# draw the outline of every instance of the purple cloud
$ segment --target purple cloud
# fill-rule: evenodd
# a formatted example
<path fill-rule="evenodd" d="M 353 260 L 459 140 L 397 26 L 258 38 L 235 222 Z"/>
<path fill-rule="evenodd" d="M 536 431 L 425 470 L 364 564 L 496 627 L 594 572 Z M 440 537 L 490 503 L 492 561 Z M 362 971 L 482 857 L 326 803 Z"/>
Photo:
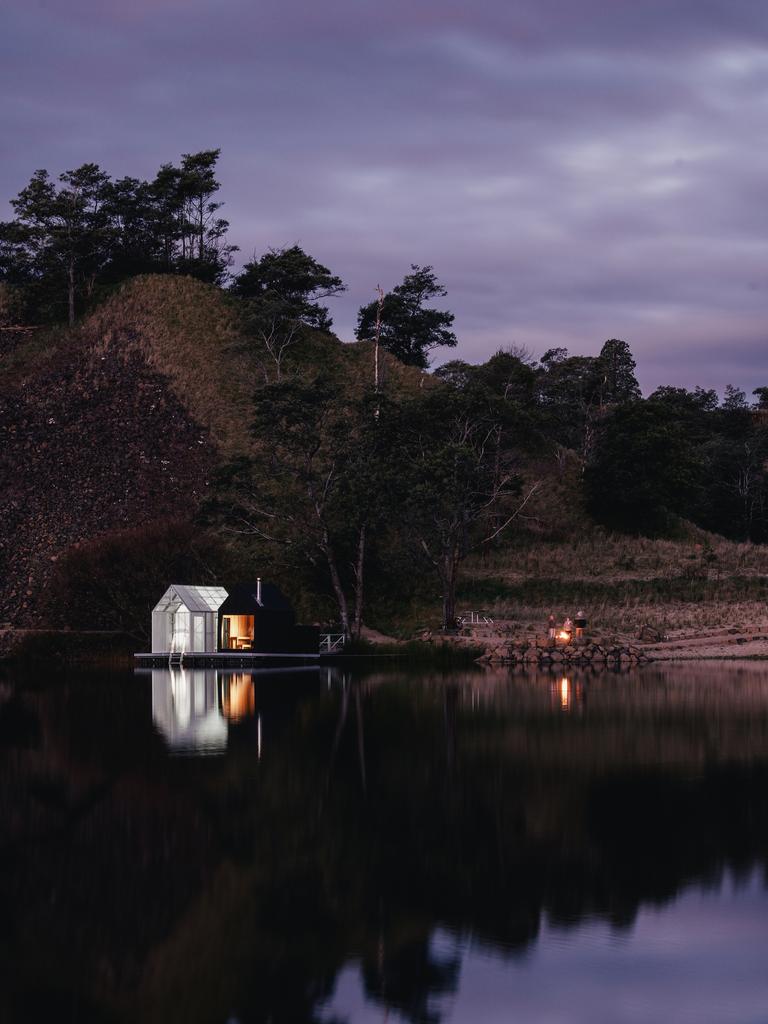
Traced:
<path fill-rule="evenodd" d="M 351 338 L 357 306 L 371 298 L 376 283 L 390 288 L 414 262 L 432 263 L 447 287 L 461 343 L 457 355 L 480 360 L 507 342 L 526 344 L 539 354 L 552 344 L 595 353 L 607 336 L 624 337 L 633 347 L 646 391 L 659 383 L 763 385 L 768 253 L 768 212 L 762 199 L 768 161 L 760 144 L 768 82 L 768 14 L 750 0 L 647 0 L 642 4 L 596 0 L 441 1 L 330 0 L 324 5 L 268 0 L 255 5 L 244 0 L 141 0 L 131 5 L 78 0 L 63 4 L 9 0 L 0 34 L 0 196 L 11 198 L 39 165 L 57 171 L 93 159 L 115 174 L 151 175 L 160 163 L 196 149 L 221 146 L 220 176 L 233 238 L 245 254 L 297 241 L 343 276 L 351 288 L 333 307 L 340 336 Z"/>

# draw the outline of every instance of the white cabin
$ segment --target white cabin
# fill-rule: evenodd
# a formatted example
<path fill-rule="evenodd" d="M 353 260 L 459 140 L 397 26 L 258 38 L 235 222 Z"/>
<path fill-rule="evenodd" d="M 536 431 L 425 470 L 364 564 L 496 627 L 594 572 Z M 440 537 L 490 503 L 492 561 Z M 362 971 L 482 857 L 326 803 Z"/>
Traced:
<path fill-rule="evenodd" d="M 218 610 L 228 596 L 225 588 L 212 586 L 197 586 L 173 584 L 169 587 L 152 612 L 152 652 L 161 654 L 176 653 L 213 653 L 217 651 L 218 641 Z"/>

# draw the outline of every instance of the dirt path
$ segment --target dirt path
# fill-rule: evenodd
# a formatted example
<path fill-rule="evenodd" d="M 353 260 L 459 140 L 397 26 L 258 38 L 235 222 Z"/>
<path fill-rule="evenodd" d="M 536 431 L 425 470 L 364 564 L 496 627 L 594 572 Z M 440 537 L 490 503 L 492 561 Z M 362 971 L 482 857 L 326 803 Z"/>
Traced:
<path fill-rule="evenodd" d="M 663 642 L 656 643 L 638 643 L 641 648 L 656 661 L 669 660 L 697 660 L 709 658 L 768 658 L 768 632 L 762 624 L 754 628 L 742 631 L 737 629 L 703 630 L 696 634 L 680 631 L 670 632 Z"/>

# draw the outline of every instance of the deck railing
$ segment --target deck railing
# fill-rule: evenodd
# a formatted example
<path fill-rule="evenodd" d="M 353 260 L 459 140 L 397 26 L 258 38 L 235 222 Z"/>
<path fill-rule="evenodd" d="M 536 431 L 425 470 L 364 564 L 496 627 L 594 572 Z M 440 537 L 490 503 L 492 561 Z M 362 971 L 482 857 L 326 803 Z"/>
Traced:
<path fill-rule="evenodd" d="M 345 637 L 343 633 L 338 634 L 328 633 L 324 634 L 320 633 L 320 653 L 331 653 L 335 651 L 339 651 L 343 649 L 345 642 Z"/>
<path fill-rule="evenodd" d="M 468 611 L 457 614 L 457 622 L 460 626 L 469 625 L 493 625 L 494 621 L 490 614 L 482 611 Z"/>

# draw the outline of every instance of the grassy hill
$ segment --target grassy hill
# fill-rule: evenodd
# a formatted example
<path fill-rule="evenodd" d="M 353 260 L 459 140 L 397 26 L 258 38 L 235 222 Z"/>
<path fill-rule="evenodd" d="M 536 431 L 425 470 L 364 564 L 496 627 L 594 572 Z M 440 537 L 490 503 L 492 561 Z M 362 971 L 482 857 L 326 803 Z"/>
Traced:
<path fill-rule="evenodd" d="M 219 289 L 188 277 L 168 276 L 140 276 L 129 281 L 85 321 L 80 330 L 80 335 L 95 357 L 111 354 L 126 359 L 136 354 L 152 370 L 166 379 L 171 391 L 193 419 L 207 429 L 218 450 L 228 454 L 241 451 L 248 446 L 247 431 L 253 367 L 237 329 L 235 313 L 225 294 Z"/>
<path fill-rule="evenodd" d="M 35 330 L 6 345 L 0 368 L 0 622 L 35 626 L 51 613 L 44 600 L 51 578 L 71 573 L 70 584 L 54 587 L 60 605 L 97 573 L 131 575 L 125 562 L 144 544 L 136 560 L 145 574 L 153 564 L 159 588 L 171 571 L 215 579 L 223 564 L 213 539 L 199 546 L 190 562 L 190 523 L 208 492 L 213 472 L 226 460 L 248 452 L 255 443 L 249 428 L 264 371 L 240 324 L 237 304 L 219 289 L 186 277 L 144 276 L 127 282 L 74 330 Z M 616 629 L 647 621 L 662 627 L 729 624 L 734 619 L 755 621 L 763 612 L 768 572 L 768 550 L 749 544 L 735 544 L 691 527 L 676 541 L 611 536 L 593 525 L 583 506 L 578 460 L 561 451 L 557 457 L 540 454 L 519 467 L 527 487 L 538 487 L 513 529 L 492 549 L 476 551 L 463 566 L 460 585 L 461 605 L 528 628 L 538 625 L 550 611 L 564 616 L 583 604 L 591 619 Z M 390 575 L 408 574 L 407 587 L 369 593 L 368 625 L 403 636 L 439 624 L 438 587 L 399 551 L 387 550 L 380 556 L 390 562 Z M 343 344 L 331 335 L 317 333 L 306 338 L 297 354 L 307 370 L 333 371 L 334 387 L 351 396 L 373 380 L 373 351 L 370 343 Z M 399 392 L 429 387 L 431 378 L 382 352 L 382 376 Z M 94 584 L 92 609 L 106 597 Z M 320 607 L 314 596 L 305 607 Z"/>
<path fill-rule="evenodd" d="M 264 373 L 238 322 L 237 307 L 222 290 L 187 277 L 147 276 L 131 279 L 75 329 L 34 330 L 5 346 L 0 367 L 0 624 L 35 626 L 48 617 L 48 581 L 73 559 L 107 574 L 110 558 L 125 558 L 142 543 L 159 546 L 166 560 L 157 567 L 158 578 L 173 565 L 181 572 L 189 524 L 207 494 L 212 472 L 229 458 L 249 452 L 254 443 L 250 432 L 255 396 Z M 329 334 L 315 334 L 304 341 L 299 356 L 307 367 L 336 368 L 339 384 L 353 394 L 372 376 L 373 354 L 369 343 L 345 345 Z M 382 354 L 383 373 L 399 387 L 419 388 L 423 374 Z M 198 550 L 193 572 L 216 577 L 221 561 Z M 72 587 L 57 582 L 57 593 L 72 595 Z M 169 543 L 168 530 L 178 535 L 177 550 Z M 152 561 L 144 550 L 138 560 Z M 125 533 L 126 545 L 114 538 Z"/>
<path fill-rule="evenodd" d="M 205 494 L 211 471 L 219 459 L 217 447 L 204 423 L 193 416 L 167 383 L 136 351 L 99 348 L 81 331 L 75 336 L 55 336 L 39 358 L 42 339 L 36 339 L 26 368 L 17 351 L 14 369 L 5 376 L 0 391 L 0 612 L 0 622 L 29 626 L 39 621 L 41 601 L 49 579 L 63 557 L 78 546 L 114 532 L 187 517 Z M 115 577 L 123 570 L 115 564 Z"/>
<path fill-rule="evenodd" d="M 230 456 L 246 452 L 253 443 L 249 433 L 255 392 L 264 372 L 239 324 L 236 304 L 220 289 L 189 277 L 143 276 L 132 279 L 85 321 L 79 332 L 96 357 L 112 352 L 125 359 L 135 353 L 166 379 L 175 397 L 184 405 L 193 419 L 207 428 L 221 455 Z M 336 365 L 350 392 L 359 391 L 372 375 L 373 349 L 369 342 L 342 344 L 335 336 L 318 332 L 302 342 L 296 353 L 307 367 Z M 418 387 L 422 373 L 381 352 L 382 375 L 398 388 Z"/>

